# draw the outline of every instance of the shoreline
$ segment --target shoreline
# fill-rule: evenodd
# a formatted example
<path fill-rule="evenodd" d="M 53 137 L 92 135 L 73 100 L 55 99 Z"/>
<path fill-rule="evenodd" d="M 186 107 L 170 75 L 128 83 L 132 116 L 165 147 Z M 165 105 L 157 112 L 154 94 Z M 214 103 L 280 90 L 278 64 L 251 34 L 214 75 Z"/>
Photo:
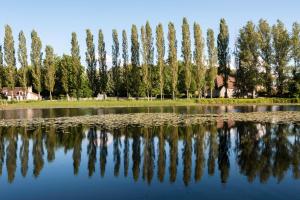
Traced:
<path fill-rule="evenodd" d="M 291 99 L 269 98 L 258 98 L 256 99 L 195 99 L 161 100 L 154 100 L 150 101 L 144 100 L 89 100 L 76 101 L 56 100 L 52 101 L 48 100 L 40 101 L 29 101 L 11 102 L 7 102 L 0 104 L 0 110 L 29 109 L 36 109 L 59 108 L 124 108 L 153 107 L 161 107 L 174 106 L 178 107 L 183 106 L 249 106 L 262 105 L 266 106 L 279 105 L 285 105 L 300 106 L 300 99 Z"/>

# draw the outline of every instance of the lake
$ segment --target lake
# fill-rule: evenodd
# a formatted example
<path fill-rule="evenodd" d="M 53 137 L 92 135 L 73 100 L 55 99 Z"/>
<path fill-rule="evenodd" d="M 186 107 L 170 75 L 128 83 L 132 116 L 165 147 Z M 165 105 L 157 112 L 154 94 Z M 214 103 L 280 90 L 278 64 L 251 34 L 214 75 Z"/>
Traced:
<path fill-rule="evenodd" d="M 6 200 L 15 199 L 110 199 L 272 199 L 299 199 L 300 195 L 300 123 L 284 123 L 278 124 L 254 122 L 228 122 L 218 121 L 198 124 L 174 126 L 170 125 L 147 127 L 130 126 L 109 130 L 93 125 L 81 125 L 63 128 L 38 126 L 34 127 L 0 127 L 0 190 L 1 198 Z M 2 120 L 5 112 L 16 113 L 6 115 L 8 119 L 17 118 L 93 115 L 108 113 L 148 112 L 148 109 L 129 108 L 97 109 L 40 109 L 34 110 L 31 116 L 20 114 L 29 110 L 17 110 L 1 111 Z M 300 111 L 299 106 L 258 106 L 254 108 L 233 106 L 228 108 L 216 107 L 175 107 L 175 112 L 188 113 L 249 112 L 255 111 L 286 110 Z M 174 112 L 173 106 L 163 108 L 149 108 L 151 112 Z"/>

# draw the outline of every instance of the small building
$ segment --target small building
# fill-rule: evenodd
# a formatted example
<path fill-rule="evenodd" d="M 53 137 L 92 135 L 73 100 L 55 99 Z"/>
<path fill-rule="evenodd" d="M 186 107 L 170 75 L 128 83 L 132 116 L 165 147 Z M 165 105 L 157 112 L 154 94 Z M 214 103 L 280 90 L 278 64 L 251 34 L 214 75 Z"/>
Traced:
<path fill-rule="evenodd" d="M 225 96 L 225 90 L 226 92 L 224 81 L 224 77 L 222 75 L 218 75 L 215 80 L 215 87 L 213 91 L 213 97 L 215 98 L 219 97 L 224 98 Z M 235 77 L 231 76 L 228 77 L 227 88 L 227 92 L 228 98 L 232 98 L 234 96 L 235 92 L 235 84 L 236 82 Z M 210 97 L 210 91 L 208 91 L 208 95 L 206 96 Z"/>
<path fill-rule="evenodd" d="M 16 87 L 13 89 L 11 89 L 7 87 L 3 87 L 1 93 L 9 100 L 14 100 L 12 99 L 19 100 L 37 100 L 41 99 L 38 94 L 37 94 L 32 91 L 32 87 L 26 87 L 28 88 L 20 87 Z"/>

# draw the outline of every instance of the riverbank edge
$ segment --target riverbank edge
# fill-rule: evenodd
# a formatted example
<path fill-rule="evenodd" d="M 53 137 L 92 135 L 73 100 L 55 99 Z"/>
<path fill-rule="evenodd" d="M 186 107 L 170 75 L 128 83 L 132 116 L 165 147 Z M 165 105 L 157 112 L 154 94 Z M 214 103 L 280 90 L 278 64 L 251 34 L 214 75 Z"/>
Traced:
<path fill-rule="evenodd" d="M 166 100 L 153 100 L 149 101 L 145 100 L 78 100 L 71 101 L 63 100 L 56 100 L 52 101 L 48 100 L 38 101 L 13 101 L 15 102 L 4 101 L 0 102 L 0 110 L 22 109 L 26 109 L 61 108 L 105 108 L 138 107 L 155 107 L 178 106 L 225 106 L 245 105 L 249 106 L 254 105 L 300 105 L 300 98 L 267 98 L 245 99 L 238 99 L 232 98 L 228 99 L 222 98 L 214 98 L 212 99 L 188 99 Z"/>

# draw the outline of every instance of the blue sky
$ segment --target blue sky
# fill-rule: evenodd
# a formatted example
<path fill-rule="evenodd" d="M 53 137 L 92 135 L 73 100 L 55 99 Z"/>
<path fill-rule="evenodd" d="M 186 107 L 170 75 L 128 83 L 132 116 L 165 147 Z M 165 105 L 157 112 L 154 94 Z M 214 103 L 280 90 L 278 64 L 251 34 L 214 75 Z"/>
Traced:
<path fill-rule="evenodd" d="M 176 24 L 179 46 L 181 39 L 181 25 L 183 17 L 187 17 L 191 26 L 195 20 L 200 24 L 205 34 L 208 27 L 213 28 L 217 34 L 220 17 L 224 17 L 229 25 L 232 48 L 239 29 L 249 20 L 256 22 L 261 18 L 265 18 L 271 23 L 275 23 L 277 19 L 283 20 L 289 30 L 293 22 L 300 21 L 300 1 L 296 0 L 251 0 L 246 1 L 238 0 L 162 0 L 116 0 L 112 1 L 94 0 L 28 0 L 24 1 L 16 0 L 0 0 L 0 33 L 1 43 L 3 45 L 4 25 L 8 24 L 12 26 L 15 39 L 15 44 L 17 48 L 17 36 L 20 29 L 25 32 L 27 38 L 28 52 L 30 49 L 30 33 L 32 29 L 36 29 L 43 42 L 43 50 L 46 44 L 53 45 L 56 54 L 60 55 L 64 53 L 69 54 L 70 50 L 70 44 L 71 32 L 75 31 L 78 35 L 80 43 L 82 58 L 82 63 L 85 64 L 84 53 L 86 48 L 85 43 L 85 29 L 89 28 L 93 31 L 95 40 L 97 37 L 97 31 L 101 28 L 104 32 L 108 55 L 111 53 L 111 33 L 112 29 L 117 29 L 120 37 L 122 29 L 127 30 L 128 37 L 130 34 L 130 28 L 133 23 L 140 26 L 149 20 L 153 29 L 159 22 L 163 22 L 165 34 L 167 31 L 167 25 L 170 20 Z"/>

